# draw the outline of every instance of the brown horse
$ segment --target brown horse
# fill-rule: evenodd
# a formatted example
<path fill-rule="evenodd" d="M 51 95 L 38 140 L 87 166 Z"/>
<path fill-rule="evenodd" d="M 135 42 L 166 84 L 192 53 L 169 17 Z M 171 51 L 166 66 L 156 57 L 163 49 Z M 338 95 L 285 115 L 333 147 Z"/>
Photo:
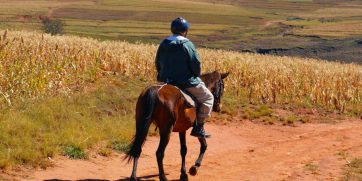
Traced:
<path fill-rule="evenodd" d="M 138 99 L 136 107 L 136 134 L 132 142 L 131 147 L 126 156 L 129 162 L 133 159 L 133 171 L 130 180 L 137 180 L 136 173 L 138 160 L 140 156 L 144 142 L 147 136 L 149 127 L 152 122 L 159 128 L 160 142 L 156 154 L 159 171 L 159 177 L 161 181 L 166 181 L 167 179 L 164 172 L 163 163 L 164 151 L 169 141 L 171 132 L 179 132 L 179 136 L 181 148 L 182 163 L 180 181 L 188 180 L 188 176 L 186 172 L 185 162 L 185 158 L 187 151 L 185 133 L 193 124 L 196 117 L 196 108 L 187 101 L 179 89 L 172 85 L 168 84 L 163 84 L 161 85 L 155 85 L 147 87 L 141 94 Z M 213 111 L 220 112 L 220 103 L 224 88 L 224 84 L 223 79 L 227 77 L 229 73 L 221 74 L 216 71 L 202 75 L 201 78 L 214 96 L 214 100 Z M 199 157 L 196 161 L 195 165 L 191 167 L 189 171 L 191 175 L 196 175 L 198 168 L 201 166 L 202 158 L 207 147 L 206 138 L 198 138 L 201 145 Z"/>

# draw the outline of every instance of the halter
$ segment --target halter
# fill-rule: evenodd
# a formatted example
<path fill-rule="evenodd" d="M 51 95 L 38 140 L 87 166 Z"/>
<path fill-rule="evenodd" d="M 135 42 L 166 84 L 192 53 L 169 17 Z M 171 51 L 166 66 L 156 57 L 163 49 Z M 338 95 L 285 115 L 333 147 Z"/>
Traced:
<path fill-rule="evenodd" d="M 224 83 L 222 79 L 218 81 L 216 89 L 215 88 L 215 93 L 214 98 L 215 104 L 219 104 L 220 103 L 220 99 L 223 92 Z"/>

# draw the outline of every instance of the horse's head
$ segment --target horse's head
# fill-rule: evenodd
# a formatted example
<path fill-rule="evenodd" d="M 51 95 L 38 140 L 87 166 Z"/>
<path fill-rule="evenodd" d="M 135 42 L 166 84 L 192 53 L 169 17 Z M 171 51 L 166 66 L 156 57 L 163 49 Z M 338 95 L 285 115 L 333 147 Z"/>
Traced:
<path fill-rule="evenodd" d="M 212 93 L 214 97 L 213 111 L 218 112 L 222 111 L 221 110 L 221 98 L 223 94 L 224 90 L 224 81 L 223 81 L 229 74 L 229 72 L 225 73 L 220 73 L 217 71 L 213 71 L 215 72 L 208 73 L 201 75 L 201 78 L 205 83 L 207 87 Z"/>

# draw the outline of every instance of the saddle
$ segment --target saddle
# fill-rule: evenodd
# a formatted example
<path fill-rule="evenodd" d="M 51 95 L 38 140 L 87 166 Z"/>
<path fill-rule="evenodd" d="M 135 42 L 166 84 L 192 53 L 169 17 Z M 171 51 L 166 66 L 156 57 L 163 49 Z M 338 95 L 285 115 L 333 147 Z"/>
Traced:
<path fill-rule="evenodd" d="M 180 91 L 186 100 L 190 107 L 197 107 L 197 102 L 195 101 L 196 99 L 195 97 L 185 90 L 181 90 L 180 88 Z"/>
<path fill-rule="evenodd" d="M 191 108 L 192 107 L 197 107 L 197 99 L 191 94 L 186 90 L 185 89 L 181 89 L 174 85 L 161 82 L 157 85 L 160 86 L 161 86 L 161 87 L 165 85 L 171 85 L 178 89 L 178 91 L 179 89 L 185 99 Z"/>

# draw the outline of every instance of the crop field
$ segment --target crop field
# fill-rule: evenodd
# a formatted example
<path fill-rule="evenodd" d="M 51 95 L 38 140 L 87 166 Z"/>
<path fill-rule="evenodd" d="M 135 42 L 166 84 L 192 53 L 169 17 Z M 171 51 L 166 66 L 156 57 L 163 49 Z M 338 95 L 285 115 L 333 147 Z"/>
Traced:
<path fill-rule="evenodd" d="M 219 1 L 208 0 L 188 1 L 155 0 L 149 1 L 144 0 L 124 1 L 107 0 L 85 1 L 78 0 L 72 1 L 43 1 L 39 0 L 23 1 L 10 1 L 0 0 L 0 28 L 14 30 L 36 30 L 41 31 L 39 16 L 48 16 L 52 18 L 64 20 L 65 26 L 65 34 L 77 35 L 105 40 L 124 40 L 134 42 L 140 41 L 148 43 L 158 43 L 165 37 L 169 35 L 169 22 L 179 16 L 183 16 L 191 22 L 190 38 L 200 47 L 215 48 L 230 50 L 265 53 L 280 55 L 288 55 L 346 61 L 347 62 L 360 62 L 359 56 L 362 51 L 359 45 L 351 42 L 351 39 L 361 39 L 362 35 L 361 25 L 362 21 L 362 3 L 358 1 L 303 1 L 288 1 L 282 0 L 266 1 L 258 0 L 254 1 L 248 0 L 231 1 L 227 0 Z M 332 47 L 339 54 L 326 55 Z M 351 48 L 359 54 L 352 56 L 348 53 Z M 327 46 L 321 50 L 320 46 Z"/>
<path fill-rule="evenodd" d="M 87 82 L 96 81 L 103 72 L 116 72 L 129 77 L 138 77 L 145 80 L 154 80 L 156 72 L 153 67 L 155 54 L 157 46 L 150 44 L 131 44 L 124 42 L 99 41 L 91 39 L 83 39 L 76 37 L 51 37 L 42 34 L 19 32 L 9 32 L 5 31 L 1 37 L 1 53 L 2 63 L 0 67 L 1 73 L 0 90 L 5 101 L 10 105 L 13 99 L 17 97 L 35 97 L 44 93 L 54 94 L 71 91 L 71 87 Z M 307 61 L 298 58 L 266 56 L 254 54 L 242 54 L 230 51 L 201 49 L 200 54 L 205 62 L 202 70 L 207 71 L 219 70 L 233 73 L 226 85 L 232 90 L 241 92 L 242 88 L 248 93 L 250 102 L 265 102 L 283 103 L 283 101 L 309 101 L 313 104 L 318 104 L 326 106 L 331 106 L 343 112 L 351 104 L 359 104 L 361 100 L 361 67 L 353 64 L 345 65 L 338 63 L 329 63 L 311 59 Z"/>

